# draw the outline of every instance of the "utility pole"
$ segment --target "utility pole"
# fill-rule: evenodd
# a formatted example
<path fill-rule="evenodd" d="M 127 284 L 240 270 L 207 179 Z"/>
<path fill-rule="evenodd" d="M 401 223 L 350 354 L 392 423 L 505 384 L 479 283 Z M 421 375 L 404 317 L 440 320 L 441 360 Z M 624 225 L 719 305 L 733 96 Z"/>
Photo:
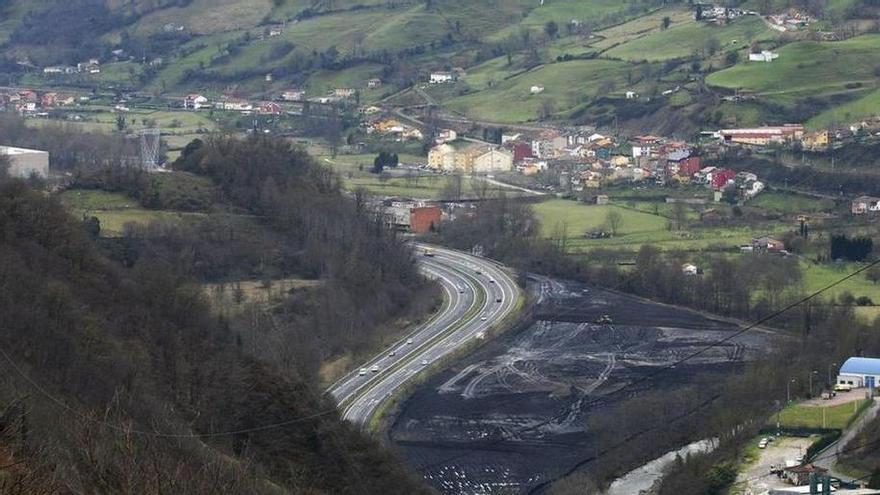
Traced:
<path fill-rule="evenodd" d="M 831 380 L 831 368 L 837 366 L 838 363 L 835 362 L 828 365 L 828 369 L 827 380 L 828 385 L 833 388 L 833 384 Z"/>
<path fill-rule="evenodd" d="M 809 393 L 811 398 L 813 397 L 812 384 L 813 375 L 818 373 L 818 371 L 814 370 L 812 370 L 809 375 Z"/>

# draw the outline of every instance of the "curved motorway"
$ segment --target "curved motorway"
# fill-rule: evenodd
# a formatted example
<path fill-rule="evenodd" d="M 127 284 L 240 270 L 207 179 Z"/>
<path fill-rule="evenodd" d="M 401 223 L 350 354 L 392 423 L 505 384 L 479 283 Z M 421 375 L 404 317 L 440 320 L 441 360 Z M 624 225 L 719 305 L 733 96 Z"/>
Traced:
<path fill-rule="evenodd" d="M 504 319 L 516 308 L 520 295 L 519 289 L 509 274 L 496 262 L 449 249 L 419 244 L 420 252 L 427 248 L 433 250 L 433 256 L 419 256 L 422 272 L 441 283 L 444 294 L 444 306 L 426 322 L 418 326 L 408 335 L 335 383 L 328 391 L 338 403 L 344 418 L 360 426 L 366 425 L 382 402 L 411 378 L 473 339 L 482 338 L 487 330 Z"/>

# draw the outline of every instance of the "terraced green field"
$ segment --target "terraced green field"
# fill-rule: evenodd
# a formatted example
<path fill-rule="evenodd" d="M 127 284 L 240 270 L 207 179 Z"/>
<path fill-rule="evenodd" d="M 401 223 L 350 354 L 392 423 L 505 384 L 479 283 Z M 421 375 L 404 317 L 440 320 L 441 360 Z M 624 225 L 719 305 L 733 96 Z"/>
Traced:
<path fill-rule="evenodd" d="M 475 117 L 500 122 L 523 122 L 537 119 L 539 110 L 544 102 L 551 103 L 556 113 L 564 113 L 598 94 L 605 81 L 609 81 L 619 88 L 626 86 L 626 73 L 628 66 L 624 61 L 598 60 L 578 60 L 548 64 L 510 79 L 498 82 L 493 87 L 455 98 L 445 102 L 447 108 Z M 537 95 L 530 95 L 529 88 L 534 85 L 543 85 L 546 91 Z"/>
<path fill-rule="evenodd" d="M 806 122 L 807 127 L 819 129 L 833 127 L 839 125 L 857 121 L 864 118 L 871 117 L 880 114 L 880 89 L 872 89 L 861 93 L 858 97 L 851 101 L 840 105 L 835 106 L 818 114 Z"/>
<path fill-rule="evenodd" d="M 869 34 L 838 42 L 827 42 L 805 41 L 788 44 L 778 50 L 779 58 L 770 63 L 743 61 L 730 68 L 712 74 L 706 79 L 710 85 L 728 88 L 741 88 L 755 92 L 783 103 L 790 103 L 799 98 L 847 91 L 855 88 L 846 88 L 857 84 L 871 86 L 878 82 L 874 70 L 880 63 L 880 35 Z"/>
<path fill-rule="evenodd" d="M 738 50 L 749 46 L 752 41 L 774 39 L 778 33 L 768 28 L 758 16 L 748 16 L 724 26 L 718 26 L 694 21 L 682 22 L 665 30 L 655 30 L 648 34 L 623 43 L 605 52 L 606 56 L 634 61 L 644 60 L 655 61 L 687 57 L 694 52 L 705 48 L 710 39 L 717 39 L 723 51 Z"/>

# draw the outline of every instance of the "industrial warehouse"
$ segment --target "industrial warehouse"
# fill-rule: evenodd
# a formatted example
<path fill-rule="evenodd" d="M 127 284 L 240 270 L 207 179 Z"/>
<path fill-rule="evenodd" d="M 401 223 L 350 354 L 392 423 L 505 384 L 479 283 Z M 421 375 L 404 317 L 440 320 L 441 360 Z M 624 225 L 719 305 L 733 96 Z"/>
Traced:
<path fill-rule="evenodd" d="M 48 177 L 49 163 L 49 153 L 45 151 L 36 150 L 6 146 L 0 146 L 0 155 L 5 156 L 9 158 L 9 168 L 7 172 L 10 177 L 27 178 L 34 176 L 44 178 Z"/>
<path fill-rule="evenodd" d="M 858 388 L 864 387 L 870 389 L 876 388 L 880 382 L 880 358 L 851 357 L 845 361 L 840 369 L 837 380 L 837 385 L 846 385 Z"/>

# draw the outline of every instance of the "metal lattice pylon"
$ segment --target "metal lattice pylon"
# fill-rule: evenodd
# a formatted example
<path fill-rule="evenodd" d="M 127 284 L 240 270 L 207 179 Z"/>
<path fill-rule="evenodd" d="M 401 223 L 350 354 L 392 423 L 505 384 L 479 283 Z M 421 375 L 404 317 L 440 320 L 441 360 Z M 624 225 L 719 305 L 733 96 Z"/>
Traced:
<path fill-rule="evenodd" d="M 147 170 L 154 170 L 158 167 L 159 163 L 160 137 L 161 133 L 160 129 L 152 128 L 140 131 L 141 163 L 143 168 Z"/>

